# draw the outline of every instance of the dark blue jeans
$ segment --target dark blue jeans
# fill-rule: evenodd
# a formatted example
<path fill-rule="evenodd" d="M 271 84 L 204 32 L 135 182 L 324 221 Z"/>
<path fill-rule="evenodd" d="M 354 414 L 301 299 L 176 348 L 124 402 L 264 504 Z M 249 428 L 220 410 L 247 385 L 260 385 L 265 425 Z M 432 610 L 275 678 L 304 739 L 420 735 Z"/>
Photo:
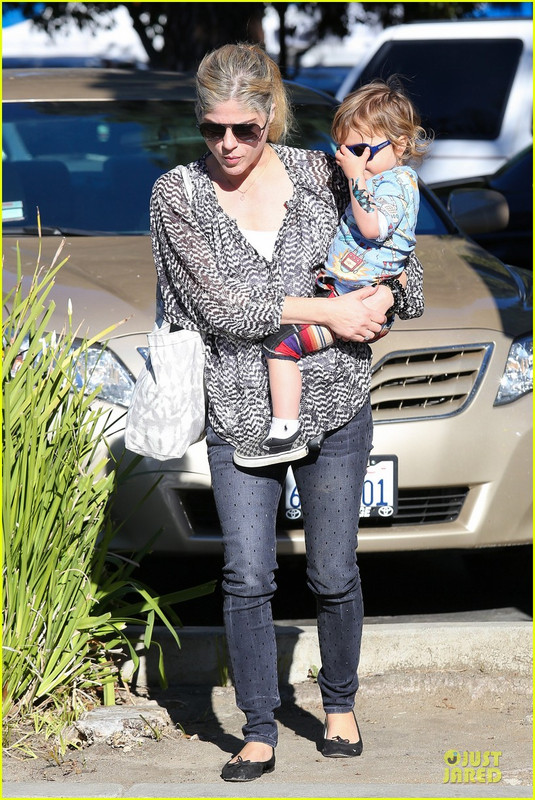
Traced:
<path fill-rule="evenodd" d="M 237 704 L 247 717 L 243 732 L 245 741 L 263 742 L 274 747 L 278 743 L 274 711 L 280 704 L 277 675 L 277 650 L 270 602 L 276 589 L 274 574 L 276 567 L 276 514 L 287 470 L 284 464 L 249 471 L 236 467 L 232 460 L 233 447 L 220 438 L 209 428 L 207 434 L 208 453 L 215 499 L 223 533 L 225 566 L 223 576 L 224 618 Z M 322 664 L 318 678 L 324 710 L 329 713 L 343 713 L 352 710 L 358 685 L 357 669 L 359 661 L 363 611 L 360 577 L 356 559 L 357 538 L 361 492 L 372 441 L 371 407 L 367 403 L 352 421 L 326 436 L 320 453 L 292 465 L 303 511 L 307 558 L 307 584 L 317 599 L 319 641 Z"/>

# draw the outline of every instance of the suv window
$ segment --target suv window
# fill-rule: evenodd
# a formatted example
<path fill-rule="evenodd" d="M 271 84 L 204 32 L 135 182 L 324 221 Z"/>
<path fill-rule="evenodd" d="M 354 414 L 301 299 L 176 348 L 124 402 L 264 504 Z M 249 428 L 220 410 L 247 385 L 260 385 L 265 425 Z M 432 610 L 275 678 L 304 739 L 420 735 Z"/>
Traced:
<path fill-rule="evenodd" d="M 381 47 L 363 71 L 353 89 L 376 78 L 386 78 L 394 73 L 399 75 L 420 113 L 424 127 L 433 131 L 437 139 L 494 139 L 498 137 L 506 104 L 522 51 L 522 42 L 517 39 L 465 39 L 447 40 L 433 40 L 389 41 Z"/>

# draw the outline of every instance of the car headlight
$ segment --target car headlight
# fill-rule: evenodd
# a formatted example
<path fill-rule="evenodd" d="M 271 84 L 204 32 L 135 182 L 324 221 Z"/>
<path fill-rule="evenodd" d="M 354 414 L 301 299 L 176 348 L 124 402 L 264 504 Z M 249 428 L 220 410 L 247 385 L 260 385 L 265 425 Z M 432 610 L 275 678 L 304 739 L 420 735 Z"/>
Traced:
<path fill-rule="evenodd" d="M 97 391 L 97 397 L 106 402 L 126 407 L 130 404 L 135 383 L 135 379 L 124 364 L 111 350 L 99 344 L 95 344 L 82 350 L 75 363 L 74 383 L 78 389 L 84 389 L 84 394 L 90 394 Z M 29 337 L 25 336 L 20 351 L 11 368 L 11 377 L 15 375 L 27 355 L 29 348 Z M 56 334 L 53 332 L 44 336 L 40 341 L 44 352 L 49 345 L 56 346 Z M 83 346 L 83 340 L 78 338 L 73 340 L 70 351 L 74 352 Z M 36 361 L 40 359 L 41 355 L 37 355 Z"/>
<path fill-rule="evenodd" d="M 500 405 L 509 403 L 532 391 L 533 387 L 533 340 L 531 334 L 515 339 L 511 345 L 506 364 L 494 405 Z"/>
<path fill-rule="evenodd" d="M 98 389 L 98 398 L 112 404 L 128 407 L 131 401 L 135 380 L 130 372 L 118 357 L 108 348 L 95 344 L 83 351 L 77 360 L 75 381 L 78 389 L 85 385 L 85 392 L 89 394 Z M 77 340 L 74 345 L 78 348 L 82 342 Z"/>

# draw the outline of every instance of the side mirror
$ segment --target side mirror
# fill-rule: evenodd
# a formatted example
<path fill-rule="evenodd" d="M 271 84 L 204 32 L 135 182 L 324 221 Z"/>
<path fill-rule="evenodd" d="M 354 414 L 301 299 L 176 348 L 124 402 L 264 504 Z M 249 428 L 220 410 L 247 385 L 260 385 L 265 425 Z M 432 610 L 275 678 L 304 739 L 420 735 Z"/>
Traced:
<path fill-rule="evenodd" d="M 505 229 L 509 222 L 509 208 L 506 198 L 500 193 L 494 190 L 486 189 L 469 189 L 456 189 L 451 192 L 448 198 L 448 210 L 458 224 L 467 235 L 473 234 L 488 233 Z"/>

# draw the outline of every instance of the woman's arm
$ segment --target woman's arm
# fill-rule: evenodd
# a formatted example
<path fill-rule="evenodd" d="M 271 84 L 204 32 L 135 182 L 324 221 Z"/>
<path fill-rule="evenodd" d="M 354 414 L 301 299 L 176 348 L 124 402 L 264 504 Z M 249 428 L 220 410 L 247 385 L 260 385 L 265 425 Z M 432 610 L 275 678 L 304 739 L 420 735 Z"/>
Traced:
<path fill-rule="evenodd" d="M 281 320 L 282 324 L 305 324 L 310 323 L 328 326 L 339 338 L 355 341 L 363 341 L 372 333 L 378 333 L 385 321 L 385 314 L 380 310 L 367 307 L 363 301 L 375 295 L 380 287 L 363 288 L 335 298 L 315 298 L 285 297 Z"/>
<path fill-rule="evenodd" d="M 364 300 L 364 305 L 369 308 L 386 314 L 387 312 L 392 306 L 394 302 L 394 296 L 389 286 L 383 283 L 382 283 L 377 286 L 377 292 Z M 396 277 L 405 289 L 407 283 L 407 276 L 404 270 Z"/>

